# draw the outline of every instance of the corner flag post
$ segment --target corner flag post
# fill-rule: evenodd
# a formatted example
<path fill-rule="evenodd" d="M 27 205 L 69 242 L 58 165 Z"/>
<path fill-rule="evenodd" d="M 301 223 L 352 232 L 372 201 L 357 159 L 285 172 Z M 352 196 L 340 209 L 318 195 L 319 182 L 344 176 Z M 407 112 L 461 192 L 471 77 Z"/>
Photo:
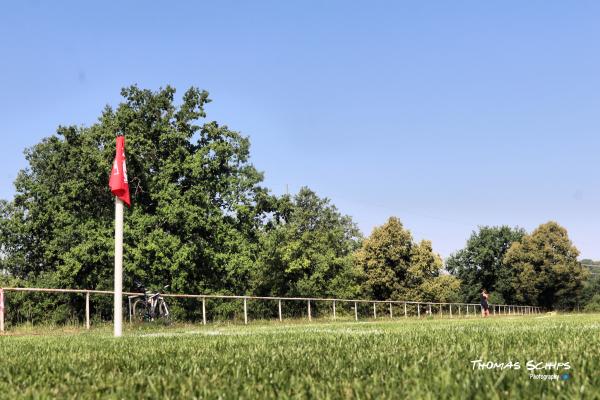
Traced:
<path fill-rule="evenodd" d="M 114 278 L 114 336 L 118 337 L 122 336 L 122 321 L 123 317 L 122 306 L 123 254 L 123 224 L 124 204 L 130 205 L 130 198 L 125 157 L 125 142 L 123 134 L 118 134 L 116 140 L 116 153 L 110 178 L 109 185 L 115 197 L 115 248 L 114 261 L 115 265 Z"/>
<path fill-rule="evenodd" d="M 115 197 L 115 257 L 114 261 L 115 265 L 114 278 L 114 336 L 118 337 L 122 336 L 122 289 L 123 271 L 122 267 L 123 261 L 123 225 L 124 203 L 117 197 Z"/>

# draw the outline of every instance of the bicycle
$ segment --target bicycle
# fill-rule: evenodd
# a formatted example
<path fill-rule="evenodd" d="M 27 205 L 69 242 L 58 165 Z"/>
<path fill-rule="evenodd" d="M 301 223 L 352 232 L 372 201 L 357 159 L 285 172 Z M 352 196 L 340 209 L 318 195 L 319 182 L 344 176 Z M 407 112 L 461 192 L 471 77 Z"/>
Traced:
<path fill-rule="evenodd" d="M 170 313 L 166 301 L 160 292 L 153 293 L 144 289 L 144 295 L 127 296 L 131 305 L 132 300 L 133 304 L 130 308 L 130 318 L 138 322 L 153 321 L 160 319 L 169 322 L 170 320 Z M 164 289 L 169 288 L 166 285 Z"/>

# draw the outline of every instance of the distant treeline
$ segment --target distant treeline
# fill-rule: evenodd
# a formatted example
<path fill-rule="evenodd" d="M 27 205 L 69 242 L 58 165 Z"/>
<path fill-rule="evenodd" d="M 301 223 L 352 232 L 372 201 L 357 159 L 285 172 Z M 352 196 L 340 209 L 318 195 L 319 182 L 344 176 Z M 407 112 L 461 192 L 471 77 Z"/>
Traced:
<path fill-rule="evenodd" d="M 331 202 L 305 187 L 294 195 L 275 196 L 262 185 L 263 176 L 250 162 L 250 139 L 220 123 L 205 120 L 205 105 L 210 101 L 207 92 L 192 88 L 185 92 L 179 105 L 174 102 L 175 89 L 168 87 L 155 92 L 132 86 L 122 90 L 124 101 L 115 109 L 106 106 L 97 123 L 90 127 L 60 126 L 56 133 L 26 151 L 28 167 L 17 175 L 15 199 L 0 202 L 0 264 L 2 285 L 112 289 L 114 201 L 107 184 L 114 151 L 115 131 L 126 134 L 127 162 L 132 204 L 125 217 L 125 289 L 137 290 L 136 282 L 157 289 L 169 284 L 171 292 L 293 296 L 335 297 L 435 301 L 478 301 L 482 287 L 492 293 L 492 302 L 535 305 L 547 308 L 572 309 L 590 303 L 600 305 L 600 298 L 591 299 L 600 285 L 577 260 L 579 253 L 569 239 L 566 230 L 554 222 L 545 223 L 529 234 L 518 227 L 478 227 L 464 248 L 451 256 L 445 266 L 429 240 L 417 241 L 395 216 L 364 238 L 350 217 L 341 214 Z M 58 320 L 79 311 L 81 301 L 47 297 L 34 302 L 21 298 L 31 320 L 41 308 L 60 310 Z"/>

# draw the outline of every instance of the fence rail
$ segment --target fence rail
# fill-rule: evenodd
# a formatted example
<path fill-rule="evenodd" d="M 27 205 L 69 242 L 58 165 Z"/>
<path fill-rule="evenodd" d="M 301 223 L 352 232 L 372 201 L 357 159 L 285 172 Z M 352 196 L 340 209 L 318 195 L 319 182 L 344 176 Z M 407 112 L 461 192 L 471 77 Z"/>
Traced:
<path fill-rule="evenodd" d="M 464 309 L 466 317 L 470 316 L 469 310 L 472 306 L 472 315 L 478 315 L 477 310 L 481 311 L 482 305 L 475 303 L 436 302 L 405 301 L 399 300 L 379 300 L 357 299 L 329 298 L 301 297 L 278 297 L 256 296 L 187 294 L 176 294 L 160 293 L 165 298 L 189 298 L 202 300 L 202 324 L 207 324 L 206 311 L 206 299 L 220 299 L 243 300 L 244 323 L 248 325 L 248 313 L 247 300 L 269 300 L 278 302 L 278 320 L 283 322 L 282 313 L 282 301 L 299 301 L 307 303 L 307 319 L 312 322 L 311 302 L 328 302 L 332 304 L 332 318 L 336 320 L 336 304 L 341 303 L 348 303 L 353 305 L 355 321 L 359 321 L 358 304 L 373 304 L 373 318 L 377 318 L 377 305 L 384 304 L 389 304 L 389 318 L 394 318 L 393 305 L 404 306 L 403 318 L 408 318 L 407 305 L 416 305 L 417 317 L 420 319 L 422 307 L 425 307 L 424 311 L 425 315 L 433 316 L 432 307 L 436 305 L 440 318 L 444 313 L 444 306 L 447 306 L 447 314 L 450 318 L 463 316 L 462 312 Z M 0 289 L 0 333 L 5 331 L 4 317 L 7 311 L 4 306 L 7 292 L 32 292 L 85 294 L 85 327 L 90 330 L 90 295 L 113 295 L 114 291 L 102 290 L 68 289 L 48 288 L 29 288 L 8 287 Z M 542 313 L 540 307 L 532 306 L 495 304 L 491 304 L 492 315 L 529 315 Z M 131 296 L 142 296 L 146 293 L 134 292 L 122 292 L 123 296 L 128 296 L 129 301 Z M 132 310 L 129 303 L 130 323 Z"/>

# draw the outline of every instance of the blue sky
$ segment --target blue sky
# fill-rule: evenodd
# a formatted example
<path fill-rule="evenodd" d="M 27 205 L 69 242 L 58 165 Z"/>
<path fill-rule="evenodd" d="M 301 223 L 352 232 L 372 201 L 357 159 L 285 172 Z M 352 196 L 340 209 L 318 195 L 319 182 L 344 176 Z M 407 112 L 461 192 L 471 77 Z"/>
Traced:
<path fill-rule="evenodd" d="M 0 198 L 10 198 L 14 192 L 12 183 L 19 169 L 27 166 L 21 150 L 52 134 L 59 124 L 91 125 L 106 104 L 118 105 L 120 88 L 132 84 L 155 89 L 170 83 L 181 91 L 192 85 L 208 90 L 212 99 L 207 116 L 252 137 L 252 162 L 265 173 L 265 184 L 276 193 L 294 192 L 304 185 L 331 199 L 343 213 L 351 215 L 366 235 L 392 215 L 398 216 L 418 239 L 428 238 L 444 257 L 462 247 L 476 225 L 514 224 L 530 230 L 551 219 L 565 226 L 584 257 L 600 259 L 600 185 L 598 156 L 600 144 L 600 2 L 520 1 L 487 2 L 477 1 L 350 2 L 346 1 L 160 2 L 27 2 L 0 2 Z"/>

